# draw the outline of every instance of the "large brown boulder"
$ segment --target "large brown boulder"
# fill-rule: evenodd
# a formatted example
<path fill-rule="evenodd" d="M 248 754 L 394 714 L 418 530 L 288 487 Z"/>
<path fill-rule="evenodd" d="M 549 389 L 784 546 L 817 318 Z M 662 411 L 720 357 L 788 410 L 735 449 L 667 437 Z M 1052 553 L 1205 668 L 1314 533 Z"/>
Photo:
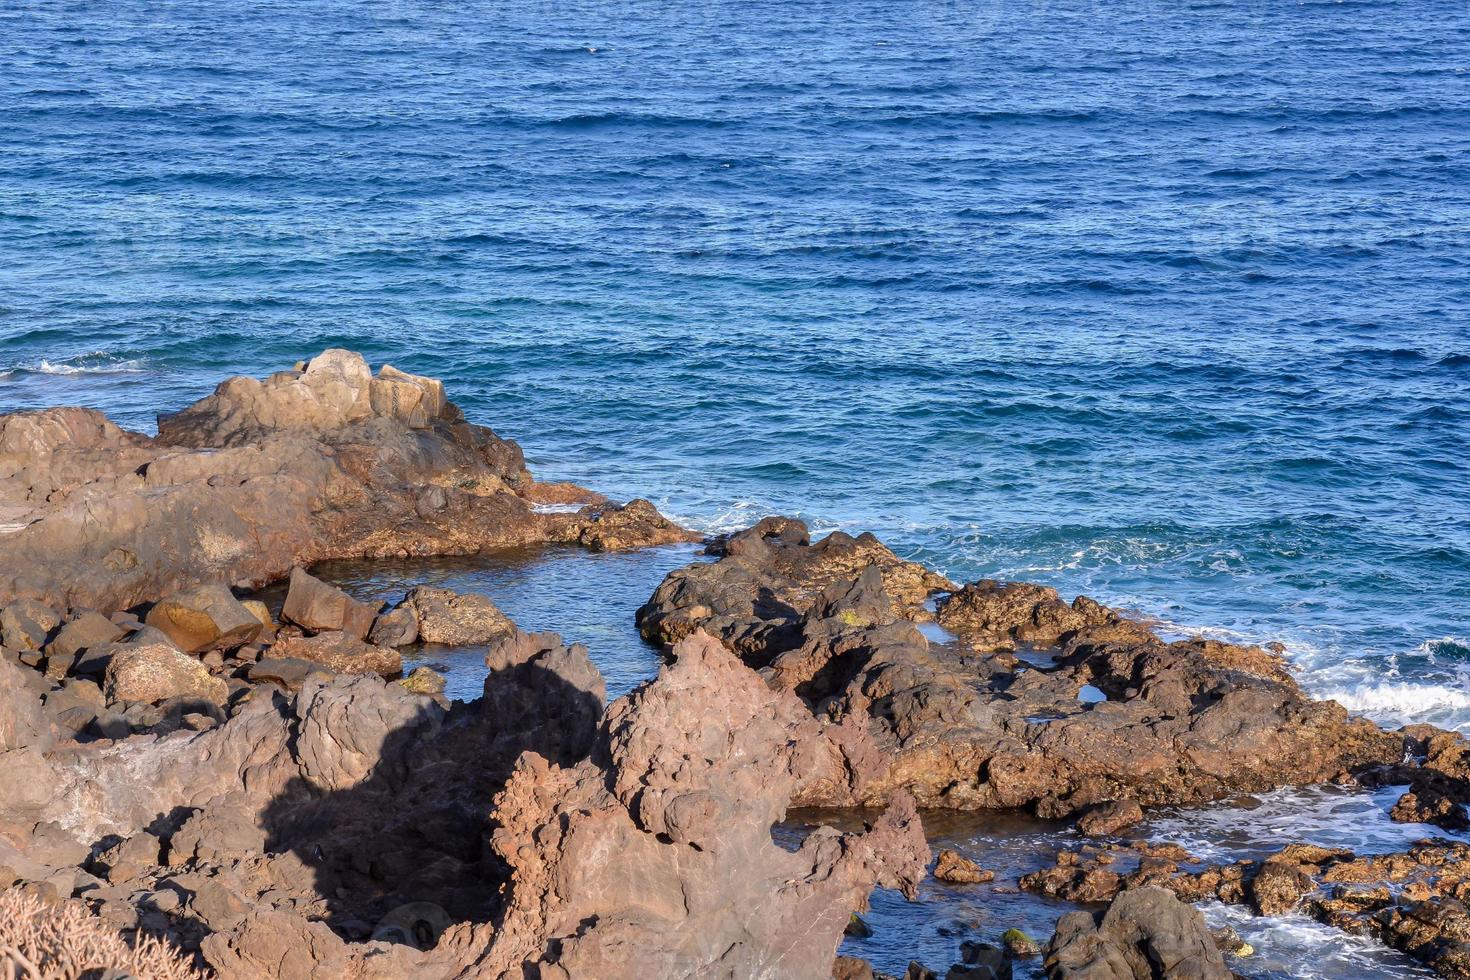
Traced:
<path fill-rule="evenodd" d="M 489 598 L 476 594 L 460 594 L 447 589 L 419 585 L 408 593 L 402 605 L 412 609 L 417 623 L 417 638 L 423 642 L 456 646 L 485 644 L 515 631 L 515 624 L 499 610 Z"/>
<path fill-rule="evenodd" d="M 61 626 L 55 637 L 46 646 L 46 652 L 53 657 L 74 657 L 83 650 L 107 644 L 122 638 L 128 632 L 100 613 L 89 611 L 78 614 Z"/>
<path fill-rule="evenodd" d="M 696 541 L 700 538 L 661 515 L 648 500 L 636 499 L 620 507 L 607 504 L 588 507 L 582 513 L 587 517 L 587 523 L 578 536 L 578 543 L 593 551 L 613 551 L 662 544 Z"/>
<path fill-rule="evenodd" d="M 49 636 L 61 624 L 61 618 L 54 610 L 42 603 L 32 599 L 20 599 L 0 609 L 0 645 L 15 651 L 40 650 L 46 643 Z"/>
<path fill-rule="evenodd" d="M 0 755 L 15 750 L 32 748 L 42 752 L 49 750 L 55 741 L 55 732 L 43 711 L 40 697 L 27 682 L 30 671 L 0 651 Z"/>
<path fill-rule="evenodd" d="M 113 653 L 106 670 L 103 691 L 108 702 L 137 702 L 153 704 L 172 698 L 197 699 L 221 706 L 228 698 L 228 684 L 221 678 L 216 677 L 196 658 L 164 644 L 152 644 L 134 647 L 122 647 Z"/>
<path fill-rule="evenodd" d="M 182 650 L 194 653 L 217 649 L 224 650 L 234 649 L 251 641 L 261 632 L 263 625 L 223 584 L 199 586 L 168 596 L 155 604 L 145 618 L 146 624 L 160 631 Z"/>
<path fill-rule="evenodd" d="M 1099 915 L 1077 910 L 1060 917 L 1055 933 L 1045 948 L 1045 967 L 1051 980 L 1231 980 L 1231 975 L 1201 914 L 1161 887 L 1144 887 L 1123 892 Z"/>
<path fill-rule="evenodd" d="M 199 403 L 160 419 L 157 438 L 125 432 L 94 411 L 68 408 L 0 415 L 0 523 L 8 527 L 0 570 L 0 604 L 27 597 L 63 607 L 121 609 L 210 582 L 250 588 L 281 578 L 293 568 L 335 558 L 474 554 L 492 548 L 564 543 L 598 547 L 652 544 L 690 536 L 644 508 L 603 505 L 585 513 L 543 509 L 518 445 L 466 420 L 435 381 L 384 367 L 375 376 L 360 355 L 334 349 L 268 379 L 231 378 Z"/>
<path fill-rule="evenodd" d="M 869 567 L 876 569 L 891 608 L 878 613 L 883 620 L 932 618 L 922 605 L 931 594 L 955 588 L 948 580 L 916 563 L 903 561 L 869 533 L 855 538 L 840 531 L 812 544 L 806 525 L 794 519 L 770 517 L 745 530 L 714 542 L 708 550 L 722 560 L 696 563 L 670 573 L 637 615 L 639 629 L 649 641 L 670 645 L 699 628 L 711 633 L 744 656 L 786 646 L 799 635 L 801 620 L 827 586 L 850 581 Z"/>
<path fill-rule="evenodd" d="M 343 591 L 316 578 L 299 567 L 292 570 L 287 594 L 281 613 L 283 619 L 314 632 L 339 631 L 361 640 L 366 638 L 381 605 L 362 602 L 354 599 Z"/>

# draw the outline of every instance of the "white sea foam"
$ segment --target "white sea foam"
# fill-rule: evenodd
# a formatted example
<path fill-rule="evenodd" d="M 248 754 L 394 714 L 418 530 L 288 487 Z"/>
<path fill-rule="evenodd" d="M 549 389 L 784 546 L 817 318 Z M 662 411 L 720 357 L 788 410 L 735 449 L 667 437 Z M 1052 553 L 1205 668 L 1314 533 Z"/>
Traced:
<path fill-rule="evenodd" d="M 550 504 L 536 504 L 532 506 L 532 512 L 540 514 L 576 513 L 585 505 L 574 503 L 552 503 Z"/>
<path fill-rule="evenodd" d="M 141 358 L 121 359 L 100 351 L 73 357 L 54 362 L 44 358 L 32 363 L 19 365 L 0 371 L 0 378 L 6 378 L 27 374 L 37 374 L 59 376 L 93 375 L 141 373 L 147 370 L 147 363 Z"/>
<path fill-rule="evenodd" d="M 144 362 L 140 359 L 116 360 L 97 360 L 90 357 L 77 359 L 80 363 L 59 362 L 55 364 L 43 358 L 33 370 L 37 373 L 57 375 L 102 374 L 125 373 L 139 373 L 145 370 Z"/>
<path fill-rule="evenodd" d="M 1322 697 L 1335 700 L 1350 710 L 1370 715 L 1416 716 L 1444 710 L 1470 710 L 1470 687 L 1462 683 L 1417 683 L 1410 681 L 1388 682 L 1374 682 L 1366 681 L 1353 687 L 1320 691 Z"/>

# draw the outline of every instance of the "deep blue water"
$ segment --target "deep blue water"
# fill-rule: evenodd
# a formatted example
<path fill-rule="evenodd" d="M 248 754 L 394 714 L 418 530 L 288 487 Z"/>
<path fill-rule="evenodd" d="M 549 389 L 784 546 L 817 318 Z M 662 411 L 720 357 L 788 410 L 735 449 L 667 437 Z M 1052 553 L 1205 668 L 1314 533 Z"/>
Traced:
<path fill-rule="evenodd" d="M 1119 603 L 1177 624 L 1287 642 L 1309 685 L 1383 719 L 1470 720 L 1470 6 L 1458 1 L 914 0 L 910 2 L 426 3 L 12 2 L 0 4 L 0 409 L 83 402 L 147 430 L 154 410 L 182 407 L 229 373 L 264 374 L 331 345 L 444 378 L 470 416 L 522 441 L 538 473 L 654 500 L 698 527 L 733 527 L 769 511 L 797 512 L 823 527 L 865 528 L 957 577 L 1022 576 Z"/>

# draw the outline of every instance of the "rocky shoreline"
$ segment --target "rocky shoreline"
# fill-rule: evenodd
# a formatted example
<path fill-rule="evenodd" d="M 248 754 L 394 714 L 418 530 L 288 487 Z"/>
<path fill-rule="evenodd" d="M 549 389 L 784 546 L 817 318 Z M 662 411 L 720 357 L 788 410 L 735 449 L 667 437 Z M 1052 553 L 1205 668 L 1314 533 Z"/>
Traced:
<path fill-rule="evenodd" d="M 161 418 L 156 438 L 124 431 L 91 410 L 65 408 L 0 416 L 0 740 L 0 886 L 40 909 L 81 908 L 116 935 L 163 939 L 184 969 L 225 977 L 872 976 L 870 965 L 835 953 L 875 887 L 913 894 L 932 864 L 922 809 L 1012 810 L 1071 821 L 1089 842 L 1015 884 L 1096 909 L 1066 914 L 1043 943 L 976 935 L 958 943 L 948 977 L 1003 977 L 1033 953 L 1052 978 L 1230 977 L 1241 949 L 1186 904 L 1211 897 L 1270 917 L 1298 911 L 1401 950 L 1447 977 L 1470 977 L 1467 846 L 1443 840 L 1380 856 L 1290 843 L 1265 861 L 1213 867 L 1176 847 L 1115 842 L 1150 806 L 1195 805 L 1289 785 L 1407 786 L 1391 818 L 1464 830 L 1470 793 L 1470 749 L 1458 735 L 1422 727 L 1389 732 L 1300 690 L 1278 651 L 1200 639 L 1168 640 L 1116 610 L 1028 583 L 957 583 L 896 555 L 870 534 L 812 539 L 800 521 L 775 517 L 705 544 L 710 559 L 671 572 L 635 616 L 641 634 L 668 654 L 659 676 L 611 704 L 587 648 L 517 627 L 488 597 L 420 586 L 393 605 L 352 596 L 309 573 L 319 561 L 478 554 L 533 544 L 616 550 L 699 540 L 641 500 L 620 506 L 583 487 L 536 482 L 516 444 L 465 420 L 438 383 L 333 350 L 264 380 L 232 378 L 195 406 Z M 403 652 L 423 642 L 483 649 L 487 675 L 478 701 L 450 703 L 434 670 L 404 670 Z M 816 830 L 788 849 L 770 831 L 791 807 L 872 809 L 866 831 Z M 993 872 L 943 853 L 932 872 L 963 887 L 992 887 Z M 268 605 L 255 592 L 274 583 L 284 597 Z"/>

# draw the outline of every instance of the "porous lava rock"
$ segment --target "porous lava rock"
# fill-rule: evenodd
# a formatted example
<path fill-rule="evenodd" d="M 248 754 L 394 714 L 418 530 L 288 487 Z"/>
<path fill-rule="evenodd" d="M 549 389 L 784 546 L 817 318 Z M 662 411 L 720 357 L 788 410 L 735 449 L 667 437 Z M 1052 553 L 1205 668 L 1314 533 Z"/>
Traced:
<path fill-rule="evenodd" d="M 1124 891 L 1099 916 L 1082 910 L 1065 914 L 1058 922 L 1056 931 L 1044 950 L 1044 964 L 1049 978 L 1063 980 L 1231 980 L 1231 975 L 1201 914 L 1164 889 L 1150 886 Z"/>
<path fill-rule="evenodd" d="M 112 655 L 105 674 L 103 692 L 109 702 L 138 702 L 153 704 L 172 698 L 197 699 L 216 705 L 224 704 L 228 696 L 228 686 L 224 680 L 211 674 L 198 659 L 165 644 L 124 647 Z"/>
<path fill-rule="evenodd" d="M 489 598 L 482 595 L 457 593 L 447 589 L 428 586 L 417 586 L 408 593 L 402 606 L 412 610 L 418 639 L 423 642 L 455 646 L 484 644 L 514 631 L 515 625 L 494 604 Z"/>
<path fill-rule="evenodd" d="M 926 590 L 942 587 L 936 577 L 895 558 L 874 539 L 835 535 L 813 544 L 799 521 L 771 517 L 717 547 L 722 558 L 672 572 L 639 613 L 640 628 L 649 639 L 666 642 L 699 628 L 709 630 L 775 687 L 795 692 L 816 715 L 864 724 L 888 762 L 886 771 L 845 804 L 878 806 L 899 788 L 911 791 L 922 805 L 965 809 L 1031 807 L 1041 816 L 1056 818 L 1125 799 L 1141 806 L 1194 803 L 1291 784 L 1309 784 L 1395 762 L 1404 752 L 1405 738 L 1352 717 L 1336 702 L 1310 700 L 1290 678 L 1279 657 L 1265 650 L 1201 639 L 1170 641 L 1089 599 L 1067 604 L 1051 589 L 980 582 L 938 599 L 939 619 L 956 637 L 951 641 L 932 640 L 915 627 Z M 1018 644 L 1046 645 L 1048 664 L 1020 662 L 1011 651 Z"/>
<path fill-rule="evenodd" d="M 0 726 L 0 779 L 20 775 L 45 792 L 0 796 L 0 864 L 63 895 L 78 890 L 103 921 L 159 934 L 198 954 L 217 976 L 520 977 L 528 966 L 543 976 L 829 976 L 844 926 L 875 884 L 913 893 L 929 857 L 912 799 L 902 796 L 863 835 L 817 830 L 794 852 L 776 846 L 770 834 L 797 786 L 822 784 L 848 792 L 871 776 L 876 757 L 860 731 L 815 718 L 792 693 L 772 690 L 707 635 L 689 638 L 660 677 L 603 711 L 603 682 L 584 649 L 551 635 L 512 632 L 491 642 L 483 698 L 449 707 L 373 676 L 304 677 L 296 693 L 257 688 L 226 721 L 211 728 L 82 745 L 55 741 L 18 664 L 0 657 L 6 723 Z M 81 864 L 127 886 L 81 888 Z"/>

